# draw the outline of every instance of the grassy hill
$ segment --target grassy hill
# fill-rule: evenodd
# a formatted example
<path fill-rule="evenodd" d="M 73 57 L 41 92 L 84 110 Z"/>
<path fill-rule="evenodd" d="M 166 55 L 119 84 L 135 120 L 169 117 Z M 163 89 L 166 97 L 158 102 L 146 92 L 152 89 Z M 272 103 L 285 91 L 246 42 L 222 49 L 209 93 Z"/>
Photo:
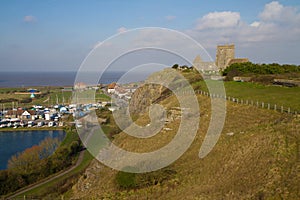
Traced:
<path fill-rule="evenodd" d="M 173 171 L 172 175 L 166 177 L 163 172 L 154 172 L 134 177 L 137 185 L 132 189 L 124 189 L 117 183 L 116 179 L 118 172 L 107 167 L 95 160 L 69 193 L 70 197 L 77 199 L 300 199 L 300 179 L 299 175 L 300 163 L 300 138 L 299 133 L 300 127 L 298 118 L 272 111 L 261 109 L 252 106 L 240 105 L 227 102 L 227 114 L 225 126 L 219 141 L 211 152 L 203 159 L 199 159 L 198 155 L 200 147 L 207 130 L 210 117 L 210 100 L 206 97 L 198 96 L 201 112 L 200 128 L 196 137 L 190 148 L 176 162 L 162 170 Z M 159 148 L 170 142 L 176 133 L 176 128 L 180 122 L 178 118 L 167 125 L 173 131 L 163 131 L 155 136 L 147 139 L 137 139 L 122 133 L 115 136 L 114 143 L 126 150 L 137 152 L 149 152 Z M 179 105 L 173 95 L 160 102 L 169 110 Z M 148 121 L 148 116 L 144 115 L 138 119 L 136 123 L 145 125 Z M 153 178 L 153 182 L 141 181 L 146 178 Z"/>

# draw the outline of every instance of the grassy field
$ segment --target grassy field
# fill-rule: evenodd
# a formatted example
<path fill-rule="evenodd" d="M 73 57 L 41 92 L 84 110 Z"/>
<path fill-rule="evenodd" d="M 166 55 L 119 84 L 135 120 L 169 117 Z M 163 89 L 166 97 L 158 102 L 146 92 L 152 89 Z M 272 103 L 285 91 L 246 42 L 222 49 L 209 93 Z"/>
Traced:
<path fill-rule="evenodd" d="M 284 87 L 278 86 L 264 85 L 256 83 L 240 82 L 236 82 L 231 81 L 227 82 L 224 82 L 227 97 L 231 97 L 243 99 L 245 103 L 246 100 L 257 102 L 256 101 L 262 102 L 269 103 L 273 105 L 276 104 L 279 108 L 279 106 L 283 106 L 286 108 L 290 107 L 292 110 L 296 110 L 300 111 L 300 87 Z M 205 83 L 201 81 L 193 85 L 200 85 L 202 90 L 207 91 Z"/>
<path fill-rule="evenodd" d="M 62 87 L 34 87 L 37 89 L 43 94 L 45 94 L 43 97 L 37 98 L 32 99 L 32 102 L 28 103 L 20 103 L 21 100 L 28 99 L 30 96 L 30 94 L 16 94 L 14 93 L 25 89 L 20 88 L 0 88 L 0 100 L 11 99 L 9 98 L 15 99 L 17 100 L 12 102 L 6 103 L 0 103 L 0 110 L 4 109 L 11 109 L 12 107 L 16 108 L 17 107 L 29 107 L 33 105 L 39 105 L 48 106 L 58 104 L 71 104 L 73 95 L 72 91 L 62 91 Z M 97 101 L 109 101 L 110 97 L 106 95 L 101 91 L 103 90 L 98 90 L 97 92 L 91 91 Z"/>

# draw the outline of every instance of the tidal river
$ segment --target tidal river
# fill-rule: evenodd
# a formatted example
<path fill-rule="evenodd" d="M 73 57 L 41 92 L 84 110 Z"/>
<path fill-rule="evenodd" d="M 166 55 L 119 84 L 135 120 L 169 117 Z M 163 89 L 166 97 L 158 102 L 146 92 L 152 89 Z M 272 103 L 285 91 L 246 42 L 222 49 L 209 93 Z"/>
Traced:
<path fill-rule="evenodd" d="M 7 163 L 11 156 L 16 154 L 16 153 L 24 151 L 26 149 L 38 144 L 43 140 L 48 137 L 57 138 L 62 141 L 65 135 L 65 132 L 61 130 L 41 131 L 36 131 L 0 131 L 0 170 L 6 169 L 7 167 Z"/>

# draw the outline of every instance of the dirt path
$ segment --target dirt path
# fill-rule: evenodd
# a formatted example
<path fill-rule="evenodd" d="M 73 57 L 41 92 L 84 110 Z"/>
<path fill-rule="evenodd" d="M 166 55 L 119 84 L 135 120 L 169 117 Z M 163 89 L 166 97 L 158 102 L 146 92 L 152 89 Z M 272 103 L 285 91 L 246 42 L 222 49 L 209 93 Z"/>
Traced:
<path fill-rule="evenodd" d="M 16 193 L 11 195 L 12 196 L 8 196 L 4 199 L 12 199 L 24 193 L 41 186 L 50 182 L 56 179 L 65 175 L 73 170 L 79 166 L 83 160 L 84 153 L 86 150 L 83 151 L 82 150 L 75 165 L 70 168 L 69 169 L 58 174 L 50 178 L 38 183 L 32 185 L 27 187 L 24 189 L 22 189 Z"/>

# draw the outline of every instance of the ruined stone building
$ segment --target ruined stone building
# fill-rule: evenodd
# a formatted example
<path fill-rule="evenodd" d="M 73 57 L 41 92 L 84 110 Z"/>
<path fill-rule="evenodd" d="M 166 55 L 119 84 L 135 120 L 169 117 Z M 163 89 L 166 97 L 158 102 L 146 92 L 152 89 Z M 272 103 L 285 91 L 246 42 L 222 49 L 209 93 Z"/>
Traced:
<path fill-rule="evenodd" d="M 247 58 L 235 58 L 235 45 L 233 44 L 229 44 L 231 45 L 218 45 L 217 48 L 216 54 L 216 58 L 215 62 L 205 62 L 201 59 L 200 55 L 197 55 L 193 62 L 193 66 L 199 70 L 203 72 L 206 71 L 216 71 L 223 70 L 232 64 L 236 63 L 240 63 L 249 62 L 249 59 Z"/>
<path fill-rule="evenodd" d="M 249 62 L 249 59 L 247 58 L 235 58 L 235 45 L 233 44 L 229 44 L 231 45 L 219 45 L 217 46 L 216 59 L 216 64 L 220 70 L 223 70 L 232 64 L 236 63 L 240 63 Z"/>
<path fill-rule="evenodd" d="M 201 59 L 200 55 L 197 55 L 193 62 L 193 66 L 198 70 L 203 72 L 208 71 L 218 71 L 218 69 L 215 64 L 215 62 L 205 62 Z"/>

